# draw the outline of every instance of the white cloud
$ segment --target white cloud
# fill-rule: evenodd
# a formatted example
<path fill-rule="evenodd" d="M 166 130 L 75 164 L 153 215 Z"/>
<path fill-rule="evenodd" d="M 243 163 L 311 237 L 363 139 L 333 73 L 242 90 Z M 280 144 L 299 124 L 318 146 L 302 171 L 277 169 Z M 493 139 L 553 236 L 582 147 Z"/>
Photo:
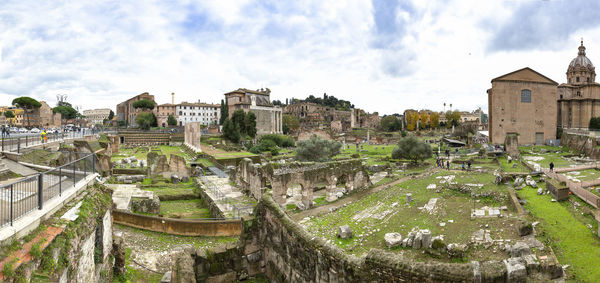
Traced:
<path fill-rule="evenodd" d="M 455 108 L 471 110 L 477 107 L 487 108 L 487 89 L 492 78 L 528 66 L 562 83 L 567 64 L 576 55 L 579 37 L 584 36 L 590 59 L 600 58 L 600 41 L 595 40 L 600 28 L 564 28 L 556 39 L 567 36 L 569 40 L 553 42 L 550 50 L 536 45 L 535 49 L 514 48 L 516 37 L 511 37 L 510 49 L 489 47 L 499 40 L 498 35 L 514 29 L 513 17 L 523 5 L 502 1 L 423 1 L 403 2 L 390 8 L 394 12 L 376 25 L 373 3 L 365 1 L 214 1 L 158 1 L 116 2 L 5 1 L 0 9 L 0 104 L 8 104 L 16 96 L 27 95 L 55 104 L 55 94 L 68 93 L 70 102 L 83 108 L 112 107 L 131 96 L 147 91 L 155 95 L 159 103 L 170 102 L 170 93 L 175 92 L 177 101 L 201 101 L 219 103 L 225 92 L 241 87 L 252 88 L 269 87 L 273 92 L 273 99 L 298 98 L 326 93 L 353 102 L 357 107 L 385 114 L 400 112 L 408 108 L 426 108 L 441 110 L 444 102 L 453 104 Z"/>

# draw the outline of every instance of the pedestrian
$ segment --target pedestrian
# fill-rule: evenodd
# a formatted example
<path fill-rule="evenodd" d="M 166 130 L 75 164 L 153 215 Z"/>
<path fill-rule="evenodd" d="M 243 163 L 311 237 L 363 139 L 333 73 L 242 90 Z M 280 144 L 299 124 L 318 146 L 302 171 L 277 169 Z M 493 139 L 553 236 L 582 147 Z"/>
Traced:
<path fill-rule="evenodd" d="M 467 169 L 469 172 L 471 168 L 471 163 L 470 159 L 467 163 L 468 166 Z"/>
<path fill-rule="evenodd" d="M 552 161 L 549 165 L 550 166 L 550 170 L 552 173 L 554 168 L 554 164 Z"/>
<path fill-rule="evenodd" d="M 6 129 L 3 125 L 2 130 L 2 138 L 4 138 L 6 134 Z"/>
<path fill-rule="evenodd" d="M 450 164 L 449 159 L 446 163 L 447 167 L 447 170 L 450 170 Z"/>
<path fill-rule="evenodd" d="M 465 168 L 465 162 L 462 162 L 462 166 L 461 170 L 463 170 L 464 172 Z"/>
<path fill-rule="evenodd" d="M 46 134 L 45 130 L 42 129 L 41 134 L 41 143 L 44 143 L 46 139 Z"/>

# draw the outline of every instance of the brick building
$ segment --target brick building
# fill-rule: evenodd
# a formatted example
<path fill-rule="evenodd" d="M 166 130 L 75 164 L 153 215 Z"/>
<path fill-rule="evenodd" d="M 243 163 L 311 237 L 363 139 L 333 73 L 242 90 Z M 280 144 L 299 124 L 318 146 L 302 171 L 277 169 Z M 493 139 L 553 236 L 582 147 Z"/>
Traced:
<path fill-rule="evenodd" d="M 142 112 L 142 110 L 133 108 L 134 102 L 141 100 L 146 99 L 150 100 L 154 102 L 154 95 L 150 95 L 150 94 L 146 92 L 135 96 L 117 105 L 117 111 L 116 115 L 117 117 L 117 121 L 124 121 L 127 126 L 135 127 L 136 126 L 135 118 L 138 113 Z"/>
<path fill-rule="evenodd" d="M 270 100 L 270 89 L 260 89 L 255 91 L 242 88 L 224 94 L 228 104 L 229 118 L 231 118 L 235 110 L 240 109 L 244 110 L 244 112 L 252 112 L 256 115 L 257 129 L 257 134 L 262 135 L 260 134 L 282 133 L 282 109 L 273 105 Z"/>

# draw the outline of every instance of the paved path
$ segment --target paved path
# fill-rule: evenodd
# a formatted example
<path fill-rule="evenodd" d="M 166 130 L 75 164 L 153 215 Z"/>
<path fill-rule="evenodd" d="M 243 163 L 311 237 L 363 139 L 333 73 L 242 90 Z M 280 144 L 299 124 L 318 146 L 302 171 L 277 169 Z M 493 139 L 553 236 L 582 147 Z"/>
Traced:
<path fill-rule="evenodd" d="M 316 216 L 325 213 L 329 212 L 331 208 L 340 207 L 348 203 L 350 203 L 362 198 L 370 194 L 390 188 L 398 184 L 406 181 L 414 177 L 418 178 L 426 174 L 437 172 L 439 168 L 431 168 L 426 171 L 416 176 L 407 176 L 391 182 L 386 184 L 381 185 L 365 190 L 360 191 L 356 193 L 352 194 L 347 197 L 334 202 L 297 213 L 290 216 L 293 220 L 298 221 L 310 216 Z"/>
<path fill-rule="evenodd" d="M 2 161 L 6 166 L 9 170 L 22 176 L 26 176 L 33 175 L 39 173 L 39 172 L 26 166 L 20 164 L 16 162 L 6 159 L 2 159 Z"/>

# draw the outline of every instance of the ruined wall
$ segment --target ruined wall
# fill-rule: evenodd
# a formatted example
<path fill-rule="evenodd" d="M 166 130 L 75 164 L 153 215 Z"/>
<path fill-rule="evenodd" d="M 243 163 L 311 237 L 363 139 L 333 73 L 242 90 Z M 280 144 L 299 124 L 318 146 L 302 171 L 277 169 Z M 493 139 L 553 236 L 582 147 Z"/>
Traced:
<path fill-rule="evenodd" d="M 563 133 L 561 137 L 561 145 L 574 149 L 584 154 L 588 157 L 595 159 L 600 159 L 600 148 L 596 146 L 599 144 L 598 139 L 588 136 L 575 134 Z"/>
<path fill-rule="evenodd" d="M 307 130 L 303 131 L 300 131 L 299 135 L 298 136 L 298 141 L 307 140 L 313 135 L 315 135 L 323 139 L 330 140 L 332 140 L 332 138 L 329 132 L 325 130 Z"/>
<path fill-rule="evenodd" d="M 201 126 L 201 122 L 189 122 L 185 124 L 184 129 L 184 143 L 191 147 L 194 151 L 202 151 L 200 150 L 201 130 L 202 130 Z"/>
<path fill-rule="evenodd" d="M 293 185 L 298 184 L 301 186 L 302 202 L 302 208 L 306 209 L 312 207 L 313 203 L 313 192 L 318 184 L 325 184 L 327 201 L 333 201 L 338 197 L 335 195 L 338 184 L 338 181 L 344 180 L 344 188 L 345 192 L 349 192 L 366 187 L 370 184 L 369 176 L 361 160 L 356 159 L 350 160 L 326 162 L 322 163 L 298 162 L 282 164 L 276 163 L 271 163 L 264 165 L 254 164 L 248 159 L 244 159 L 238 165 L 235 172 L 231 177 L 238 186 L 247 193 L 256 199 L 260 199 L 266 190 L 266 184 L 270 182 L 273 193 L 273 198 L 280 204 L 285 204 L 287 191 Z"/>
<path fill-rule="evenodd" d="M 112 276 L 113 262 L 111 258 L 113 241 L 112 236 L 112 217 L 110 209 L 111 200 L 109 191 L 101 187 L 92 187 L 82 201 L 77 219 L 66 223 L 63 231 L 55 237 L 43 251 L 41 257 L 22 264 L 15 272 L 24 282 L 29 282 L 34 272 L 38 274 L 37 280 L 41 280 L 40 276 L 45 277 L 45 282 L 112 282 Z M 53 217 L 59 217 L 69 208 L 65 208 Z M 70 202 L 73 206 L 78 200 Z"/>

